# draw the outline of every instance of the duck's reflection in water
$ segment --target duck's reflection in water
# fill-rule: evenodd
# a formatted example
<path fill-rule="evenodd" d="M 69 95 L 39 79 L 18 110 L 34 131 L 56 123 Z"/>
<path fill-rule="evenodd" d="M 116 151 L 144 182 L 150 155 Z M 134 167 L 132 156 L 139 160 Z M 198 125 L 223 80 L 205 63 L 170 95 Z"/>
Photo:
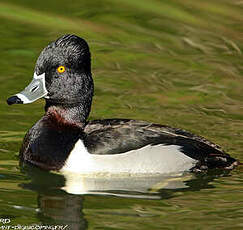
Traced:
<path fill-rule="evenodd" d="M 70 194 L 48 194 L 50 195 L 44 194 L 39 194 L 38 199 L 38 204 L 40 211 L 38 216 L 43 225 L 57 226 L 57 229 L 76 230 L 87 229 L 87 222 L 85 219 L 82 211 L 83 207 L 83 198 L 84 197 Z"/>
<path fill-rule="evenodd" d="M 19 185 L 25 189 L 35 190 L 38 194 L 37 202 L 39 210 L 38 214 L 38 218 L 43 226 L 51 226 L 55 229 L 60 230 L 80 230 L 87 229 L 87 222 L 84 217 L 83 211 L 83 201 L 84 197 L 80 195 L 69 194 L 61 189 L 65 185 L 66 181 L 62 175 L 55 174 L 43 171 L 39 169 L 33 167 L 25 166 L 22 170 L 27 174 L 30 179 L 28 183 L 21 184 Z"/>
<path fill-rule="evenodd" d="M 64 229 L 70 229 L 74 230 L 79 229 L 87 229 L 88 224 L 83 213 L 84 194 L 106 195 L 123 197 L 149 199 L 167 199 L 173 197 L 176 192 L 187 191 L 195 191 L 200 189 L 214 187 L 208 183 L 220 176 L 228 174 L 224 172 L 215 172 L 204 174 L 194 174 L 170 175 L 165 176 L 161 175 L 141 176 L 143 175 L 131 176 L 126 175 L 120 176 L 105 175 L 95 176 L 88 176 L 71 174 L 67 175 L 60 175 L 42 171 L 38 169 L 29 167 L 24 171 L 29 174 L 31 180 L 29 183 L 21 184 L 22 187 L 37 191 L 38 193 L 38 206 L 40 211 L 38 217 L 43 225 L 57 225 L 67 227 Z"/>

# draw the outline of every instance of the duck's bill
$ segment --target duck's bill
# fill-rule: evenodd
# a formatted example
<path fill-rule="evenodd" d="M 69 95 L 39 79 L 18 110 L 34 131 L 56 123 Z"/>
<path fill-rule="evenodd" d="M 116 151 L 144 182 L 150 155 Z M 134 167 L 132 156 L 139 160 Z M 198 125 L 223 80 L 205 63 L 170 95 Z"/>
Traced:
<path fill-rule="evenodd" d="M 26 104 L 31 103 L 42 97 L 47 97 L 48 91 L 46 90 L 45 81 L 45 73 L 42 74 L 38 76 L 34 72 L 34 76 L 32 81 L 31 82 L 24 90 L 17 94 L 7 99 L 7 103 L 10 105 L 15 104 Z"/>

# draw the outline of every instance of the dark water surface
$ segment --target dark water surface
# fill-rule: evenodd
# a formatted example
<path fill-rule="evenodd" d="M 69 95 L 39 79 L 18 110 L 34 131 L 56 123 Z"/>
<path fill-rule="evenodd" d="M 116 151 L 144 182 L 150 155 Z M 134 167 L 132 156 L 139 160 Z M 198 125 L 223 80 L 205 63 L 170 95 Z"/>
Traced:
<path fill-rule="evenodd" d="M 65 229 L 221 229 L 243 229 L 243 181 L 242 166 L 231 172 L 212 172 L 208 174 L 187 174 L 174 177 L 152 176 L 154 177 L 83 178 L 78 191 L 65 187 L 65 179 L 62 175 L 46 173 L 35 169 L 27 169 L 23 171 L 19 168 L 17 155 L 25 133 L 42 115 L 44 102 L 40 100 L 30 105 L 16 105 L 9 108 L 6 104 L 6 98 L 22 90 L 31 80 L 36 59 L 41 51 L 49 42 L 66 33 L 74 33 L 84 38 L 89 42 L 92 54 L 93 75 L 95 83 L 95 94 L 90 119 L 119 117 L 146 120 L 182 128 L 206 137 L 220 145 L 233 156 L 243 161 L 243 67 L 242 63 L 243 39 L 243 3 L 237 0 L 172 1 L 146 0 L 91 1 L 87 0 L 60 1 L 0 0 L 0 53 L 0 221 L 0 227 L 4 226 L 1 219 L 8 219 L 12 222 L 4 225 L 24 225 L 69 226 Z M 101 188 L 105 191 L 98 193 L 94 191 L 88 193 L 86 187 L 94 189 Z"/>

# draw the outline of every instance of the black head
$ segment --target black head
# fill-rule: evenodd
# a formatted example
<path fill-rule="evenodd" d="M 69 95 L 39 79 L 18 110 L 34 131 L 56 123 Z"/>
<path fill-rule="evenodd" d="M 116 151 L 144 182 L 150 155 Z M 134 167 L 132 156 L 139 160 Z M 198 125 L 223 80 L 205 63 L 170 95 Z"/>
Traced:
<path fill-rule="evenodd" d="M 85 72 L 90 73 L 91 69 L 91 61 L 89 47 L 85 40 L 75 35 L 65 35 L 50 43 L 46 48 L 44 48 L 39 57 L 36 64 L 35 70 L 38 76 L 44 72 L 50 71 L 52 69 L 56 68 L 60 65 L 66 65 L 66 67 L 76 69 Z"/>
<path fill-rule="evenodd" d="M 17 104 L 30 103 L 40 98 L 44 97 L 46 100 L 46 110 L 51 106 L 60 106 L 64 108 L 78 106 L 80 114 L 80 119 L 83 120 L 87 119 L 90 111 L 93 93 L 93 82 L 91 72 L 91 60 L 89 47 L 85 40 L 75 35 L 64 35 L 55 41 L 50 43 L 41 53 L 36 63 L 34 77 L 31 83 L 21 92 L 12 97 L 7 100 L 8 104 Z"/>
<path fill-rule="evenodd" d="M 93 93 L 93 82 L 91 74 L 91 59 L 90 54 L 89 47 L 86 41 L 78 36 L 72 35 L 64 35 L 55 41 L 50 43 L 41 53 L 38 59 L 35 67 L 35 71 L 37 75 L 45 74 L 46 88 L 48 92 L 47 97 L 47 101 L 54 103 L 61 104 L 69 104 L 76 103 L 82 101 L 84 97 L 92 97 Z"/>

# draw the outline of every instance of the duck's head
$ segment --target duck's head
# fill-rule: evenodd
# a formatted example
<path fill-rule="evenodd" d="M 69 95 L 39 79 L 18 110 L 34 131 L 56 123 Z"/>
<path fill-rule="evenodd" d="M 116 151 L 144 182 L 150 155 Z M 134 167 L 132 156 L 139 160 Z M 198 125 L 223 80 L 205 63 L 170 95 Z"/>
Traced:
<path fill-rule="evenodd" d="M 91 61 L 89 47 L 85 40 L 75 35 L 64 35 L 55 41 L 50 43 L 41 53 L 36 63 L 33 79 L 29 85 L 24 90 L 8 99 L 7 102 L 9 105 L 16 104 L 24 104 L 31 103 L 40 98 L 46 98 L 46 108 L 52 105 L 62 106 L 83 105 L 86 119 L 88 115 L 91 105 L 93 93 L 93 82 L 91 72 Z"/>

